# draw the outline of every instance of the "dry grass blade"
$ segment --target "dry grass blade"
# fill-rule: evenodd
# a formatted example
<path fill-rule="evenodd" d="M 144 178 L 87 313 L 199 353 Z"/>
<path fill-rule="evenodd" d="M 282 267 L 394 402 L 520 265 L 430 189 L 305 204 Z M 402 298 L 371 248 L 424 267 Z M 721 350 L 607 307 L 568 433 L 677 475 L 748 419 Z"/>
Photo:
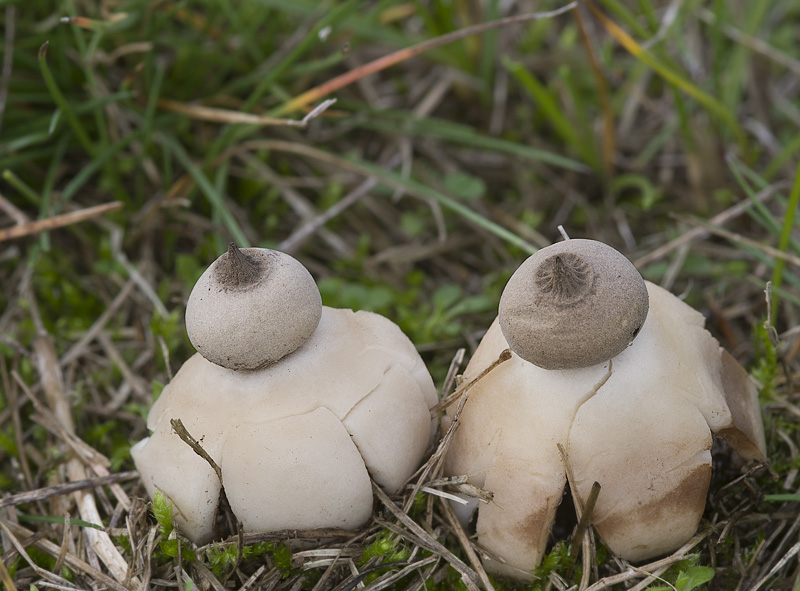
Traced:
<path fill-rule="evenodd" d="M 377 184 L 377 179 L 373 178 L 368 178 L 362 182 L 359 186 L 341 199 L 337 203 L 304 224 L 298 228 L 278 245 L 278 249 L 289 254 L 294 252 L 318 230 L 331 220 L 356 203 L 368 194 Z"/>
<path fill-rule="evenodd" d="M 763 587 L 768 581 L 771 578 L 795 556 L 800 552 L 800 541 L 790 548 L 787 552 L 764 577 L 760 580 L 752 587 L 751 591 L 757 591 Z"/>
<path fill-rule="evenodd" d="M 332 79 L 327 82 L 308 91 L 289 101 L 278 110 L 279 114 L 295 111 L 369 75 L 380 71 L 428 51 L 467 37 L 485 32 L 497 28 L 525 22 L 552 18 L 573 10 L 577 6 L 578 2 L 572 2 L 556 10 L 515 16 L 471 26 L 398 51 L 373 61 Z"/>
<path fill-rule="evenodd" d="M 34 342 L 38 370 L 49 406 L 63 429 L 68 435 L 75 437 L 75 429 L 71 407 L 66 397 L 61 370 L 52 340 L 43 327 L 34 298 L 30 298 L 31 311 L 39 335 Z M 90 527 L 84 527 L 84 534 L 91 548 L 106 566 L 117 581 L 139 585 L 138 579 L 130 576 L 128 563 L 115 546 L 107 533 Z M 82 519 L 90 523 L 101 524 L 102 520 L 93 495 L 82 490 L 74 492 L 79 513 Z M 86 469 L 80 459 L 72 458 L 67 461 L 67 473 L 70 481 L 82 481 L 87 479 Z"/>
<path fill-rule="evenodd" d="M 21 550 L 20 555 L 25 556 L 24 547 L 31 544 L 55 558 L 59 556 L 61 549 L 59 545 L 49 541 L 41 539 L 33 532 L 17 524 L 10 523 L 0 518 L 0 527 L 14 544 L 17 551 Z M 65 565 L 76 572 L 85 575 L 115 591 L 131 591 L 129 587 L 122 585 L 126 581 L 119 582 L 78 557 L 72 553 L 67 553 L 64 558 Z M 25 544 L 20 542 L 19 537 L 25 538 Z M 133 584 L 137 584 L 136 580 L 132 580 Z"/>
<path fill-rule="evenodd" d="M 380 591 L 396 583 L 411 574 L 429 565 L 437 563 L 441 558 L 437 556 L 431 556 L 412 563 L 407 565 L 398 571 L 389 575 L 382 579 L 374 582 L 367 586 L 364 591 Z"/>
<path fill-rule="evenodd" d="M 593 511 L 602 486 L 598 482 L 594 482 L 582 513 L 579 518 L 579 521 L 574 534 L 573 539 L 571 553 L 576 552 L 576 549 L 583 546 L 583 540 L 590 524 Z"/>
<path fill-rule="evenodd" d="M 53 584 L 62 586 L 67 589 L 75 589 L 66 579 L 47 570 L 41 567 L 33 560 L 25 549 L 25 544 L 21 543 L 19 539 L 15 536 L 7 524 L 0 520 L 0 527 L 10 541 L 12 546 L 16 551 L 41 578 Z"/>
<path fill-rule="evenodd" d="M 453 393 L 449 395 L 431 408 L 430 412 L 432 417 L 436 417 L 447 408 L 454 403 L 458 401 L 478 382 L 482 379 L 489 373 L 503 363 L 511 359 L 512 355 L 510 350 L 506 348 L 497 359 L 472 380 L 468 383 L 458 387 Z"/>
<path fill-rule="evenodd" d="M 694 218 L 678 215 L 674 215 L 677 219 L 700 227 L 712 234 L 719 236 L 737 244 L 742 244 L 760 251 L 774 259 L 779 259 L 798 267 L 800 267 L 800 257 L 793 254 L 768 245 L 739 234 L 715 226 L 710 223 Z"/>
<path fill-rule="evenodd" d="M 0 558 L 0 580 L 3 584 L 5 589 L 8 591 L 17 591 L 17 587 L 14 582 L 6 566 L 1 557 Z"/>
<path fill-rule="evenodd" d="M 209 464 L 216 474 L 221 485 L 224 487 L 221 468 L 202 447 L 198 441 L 188 432 L 180 419 L 171 419 L 170 423 L 175 433 L 199 456 Z"/>
<path fill-rule="evenodd" d="M 28 224 L 31 220 L 26 214 L 3 196 L 0 193 L 0 208 L 19 225 Z"/>
<path fill-rule="evenodd" d="M 722 25 L 722 31 L 733 40 L 743 45 L 777 63 L 785 67 L 797 76 L 800 76 L 800 62 L 794 56 L 785 53 L 767 43 L 762 39 L 750 35 L 745 33 L 739 29 L 728 24 Z M 713 25 L 717 23 L 717 18 L 709 9 L 701 9 L 698 13 L 699 17 L 704 21 Z"/>
<path fill-rule="evenodd" d="M 138 477 L 138 472 L 134 471 L 128 471 L 98 477 L 51 486 L 12 495 L 0 499 L 0 507 L 10 506 L 44 500 L 50 498 L 67 494 L 77 491 L 89 489 L 107 485 L 108 484 L 129 480 Z"/>
<path fill-rule="evenodd" d="M 696 546 L 704 539 L 708 536 L 708 531 L 695 536 L 670 556 L 639 567 L 629 565 L 624 572 L 606 577 L 589 586 L 585 591 L 599 591 L 621 583 L 627 582 L 640 577 L 646 577 L 664 568 L 686 559 L 690 550 Z"/>
<path fill-rule="evenodd" d="M 651 252 L 635 260 L 634 263 L 637 268 L 643 268 L 647 265 L 668 255 L 675 250 L 702 239 L 711 233 L 704 228 L 697 227 L 682 234 L 678 237 L 655 249 Z M 743 200 L 709 219 L 709 224 L 717 227 L 741 215 L 753 206 L 753 200 Z M 761 203 L 766 203 L 779 191 L 788 187 L 790 183 L 782 181 L 774 184 L 762 190 L 755 196 L 754 201 Z"/>
<path fill-rule="evenodd" d="M 130 295 L 136 282 L 132 279 L 125 283 L 108 307 L 104 311 L 94 322 L 90 328 L 73 344 L 61 358 L 59 363 L 61 367 L 65 367 L 84 354 L 88 345 L 100 334 L 111 319 L 117 312 Z"/>
<path fill-rule="evenodd" d="M 473 548 L 469 537 L 455 514 L 449 501 L 445 498 L 440 498 L 439 501 L 446 519 L 459 541 L 460 545 L 487 591 L 494 591 L 494 587 L 491 582 L 483 566 L 479 557 Z"/>
<path fill-rule="evenodd" d="M 352 530 L 348 530 L 337 528 L 324 528 L 311 530 L 299 529 L 290 529 L 267 532 L 247 533 L 243 533 L 240 540 L 239 536 L 235 535 L 227 539 L 205 546 L 200 547 L 199 550 L 203 551 L 212 547 L 212 546 L 223 547 L 242 544 L 249 545 L 266 542 L 300 540 L 312 541 L 315 540 L 323 540 L 329 538 L 344 539 L 348 540 L 353 538 L 356 533 Z"/>
<path fill-rule="evenodd" d="M 32 235 L 51 230 L 75 224 L 121 209 L 125 205 L 121 202 L 112 202 L 58 215 L 53 217 L 21 224 L 8 228 L 0 229 L 0 242 Z"/>
<path fill-rule="evenodd" d="M 397 506 L 379 486 L 373 484 L 373 490 L 378 499 L 401 524 L 416 536 L 422 546 L 444 559 L 454 567 L 461 575 L 464 583 L 470 591 L 479 591 L 478 584 L 480 580 L 476 573 L 448 549 L 426 531 Z"/>
<path fill-rule="evenodd" d="M 157 102 L 157 106 L 162 109 L 185 115 L 191 118 L 211 122 L 226 124 L 243 124 L 261 126 L 273 126 L 306 127 L 310 121 L 318 116 L 333 104 L 336 100 L 326 100 L 300 120 L 288 119 L 257 115 L 249 113 L 185 103 L 169 99 L 160 98 Z"/>
<path fill-rule="evenodd" d="M 462 387 L 457 388 L 455 392 L 438 403 L 434 408 L 437 412 L 431 411 L 432 418 L 438 417 L 441 411 L 457 400 L 458 404 L 453 415 L 452 420 L 435 451 L 422 468 L 420 474 L 404 507 L 404 511 L 408 512 L 414 499 L 418 493 L 426 484 L 430 475 L 437 478 L 440 473 L 443 459 L 453 437 L 458 424 L 457 420 L 469 396 L 469 391 L 479 380 L 501 364 L 511 359 L 511 351 L 506 348 L 500 355 L 489 367 L 484 370 L 474 379 Z"/>

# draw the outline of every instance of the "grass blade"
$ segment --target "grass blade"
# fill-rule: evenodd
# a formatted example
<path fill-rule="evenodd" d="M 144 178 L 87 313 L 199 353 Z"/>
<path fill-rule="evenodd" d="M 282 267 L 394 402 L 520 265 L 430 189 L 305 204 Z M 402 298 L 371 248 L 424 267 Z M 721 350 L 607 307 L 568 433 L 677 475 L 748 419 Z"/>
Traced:
<path fill-rule="evenodd" d="M 595 169 L 599 168 L 600 162 L 593 148 L 593 144 L 577 132 L 573 123 L 567 119 L 559 108 L 558 102 L 548 90 L 522 63 L 504 59 L 504 64 L 509 71 L 531 96 L 542 113 L 543 117 L 554 129 L 564 142 L 577 152 L 585 162 Z"/>
<path fill-rule="evenodd" d="M 239 224 L 224 203 L 224 198 L 202 171 L 194 162 L 179 142 L 167 134 L 159 134 L 160 141 L 170 150 L 196 183 L 201 193 L 205 196 L 220 219 L 230 234 L 232 240 L 242 247 L 249 247 L 250 243 Z"/>
<path fill-rule="evenodd" d="M 69 124 L 83 148 L 91 156 L 95 156 L 95 149 L 86 132 L 60 90 L 47 64 L 46 54 L 49 42 L 45 42 L 41 47 L 39 51 L 38 57 L 41 73 L 47 87 L 53 99 L 56 103 L 61 112 L 66 118 Z"/>
<path fill-rule="evenodd" d="M 795 216 L 800 205 L 800 162 L 798 165 L 788 203 L 777 247 L 781 252 L 786 253 L 790 245 L 792 232 L 794 225 Z M 772 281 L 773 288 L 780 288 L 782 284 L 786 260 L 778 257 L 773 268 Z M 779 300 L 777 293 L 773 291 L 772 302 L 772 310 L 777 312 L 777 307 Z"/>
<path fill-rule="evenodd" d="M 439 139 L 487 150 L 510 154 L 577 172 L 589 172 L 591 168 L 578 161 L 549 151 L 499 138 L 482 135 L 472 127 L 440 119 L 427 117 L 413 118 L 404 113 L 395 113 L 388 111 L 382 111 L 376 114 L 378 118 L 358 122 L 359 127 L 378 130 L 385 132 Z"/>
<path fill-rule="evenodd" d="M 421 183 L 362 160 L 353 158 L 343 158 L 306 145 L 278 140 L 248 141 L 235 149 L 271 150 L 294 153 L 329 163 L 344 169 L 375 178 L 382 184 L 393 189 L 399 189 L 409 194 L 425 199 L 431 199 L 498 237 L 530 254 L 536 251 L 536 247 L 507 229 L 477 213 L 456 200 Z"/>
<path fill-rule="evenodd" d="M 428 51 L 464 38 L 468 36 L 485 32 L 495 28 L 528 21 L 554 17 L 574 9 L 578 2 L 572 2 L 567 5 L 554 11 L 528 14 L 504 18 L 471 26 L 431 39 L 389 54 L 343 74 L 305 92 L 282 105 L 273 115 L 278 116 L 301 109 L 354 82 L 366 76 L 380 71 Z"/>
<path fill-rule="evenodd" d="M 746 146 L 746 137 L 739 123 L 722 103 L 697 87 L 661 62 L 654 54 L 644 48 L 625 31 L 601 12 L 592 2 L 588 1 L 585 4 L 607 31 L 611 35 L 632 55 L 661 76 L 664 80 L 691 96 L 730 128 L 743 150 Z"/>

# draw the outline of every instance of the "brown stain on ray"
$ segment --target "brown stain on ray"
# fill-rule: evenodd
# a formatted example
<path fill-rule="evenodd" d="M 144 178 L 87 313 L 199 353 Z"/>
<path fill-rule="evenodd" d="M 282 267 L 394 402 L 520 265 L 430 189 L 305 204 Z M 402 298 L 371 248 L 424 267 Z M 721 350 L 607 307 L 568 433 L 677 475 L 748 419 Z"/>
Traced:
<path fill-rule="evenodd" d="M 592 523 L 600 536 L 611 545 L 629 546 L 632 539 L 637 542 L 625 558 L 634 561 L 650 558 L 673 550 L 691 537 L 696 529 L 704 509 L 711 476 L 711 464 L 704 464 L 696 467 L 682 481 L 677 481 L 669 492 L 660 498 L 648 503 L 642 503 L 635 507 L 627 507 L 604 517 L 602 507 L 598 507 L 596 513 L 600 517 Z M 673 540 L 665 542 L 665 537 L 670 535 L 670 526 L 678 516 L 693 515 L 695 523 L 692 531 L 671 533 Z M 638 496 L 636 491 L 631 491 L 631 495 Z M 681 533 L 685 533 L 685 539 L 681 538 Z"/>
<path fill-rule="evenodd" d="M 551 512 L 549 506 L 545 506 L 542 510 L 535 512 L 524 517 L 512 528 L 512 534 L 517 539 L 530 541 L 538 546 L 541 539 L 549 534 Z"/>

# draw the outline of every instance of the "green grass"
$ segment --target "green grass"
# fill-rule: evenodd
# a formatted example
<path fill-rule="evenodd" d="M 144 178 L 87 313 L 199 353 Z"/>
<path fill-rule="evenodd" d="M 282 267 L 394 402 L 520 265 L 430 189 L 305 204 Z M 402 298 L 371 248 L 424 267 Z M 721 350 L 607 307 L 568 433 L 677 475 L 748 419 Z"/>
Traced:
<path fill-rule="evenodd" d="M 336 90 L 335 103 L 305 126 L 220 123 L 196 117 L 193 105 L 270 117 L 304 118 L 305 111 L 284 112 L 296 97 L 384 56 L 480 23 L 530 10 L 524 2 L 247 0 L 86 2 L 0 1 L 0 99 L 0 229 L 15 224 L 18 209 L 33 222 L 115 200 L 125 207 L 101 218 L 0 243 L 0 482 L 7 494 L 63 481 L 64 441 L 45 428 L 23 385 L 45 403 L 36 356 L 36 340 L 49 333 L 59 357 L 73 350 L 62 369 L 78 437 L 110 459 L 113 471 L 133 468 L 126 447 L 146 435 L 143 415 L 153 395 L 193 352 L 183 328 L 183 308 L 194 281 L 229 242 L 276 248 L 319 215 L 332 215 L 290 249 L 318 280 L 325 304 L 377 311 L 395 320 L 420 349 L 439 386 L 457 349 L 471 351 L 495 315 L 500 292 L 511 273 L 528 254 L 558 239 L 561 224 L 571 236 L 605 240 L 641 264 L 641 273 L 707 313 L 709 330 L 762 380 L 770 458 L 780 477 L 753 476 L 713 496 L 705 523 L 714 530 L 690 561 L 671 568 L 655 588 L 750 588 L 798 589 L 797 555 L 769 574 L 793 544 L 779 532 L 796 518 L 798 335 L 800 304 L 798 209 L 800 194 L 799 8 L 795 2 L 663 2 L 596 0 L 573 12 L 493 29 L 440 45 Z M 327 566 L 297 568 L 312 556 L 278 557 L 278 542 L 264 557 L 253 549 L 243 562 L 229 549 L 180 557 L 189 577 L 201 577 L 198 563 L 241 584 L 263 564 L 281 562 L 283 579 L 318 581 Z M 141 573 L 143 564 L 135 549 L 155 522 L 136 506 L 114 513 L 117 501 L 109 491 L 96 494 L 105 526 L 130 545 L 122 554 Z M 358 551 L 399 550 L 406 561 L 408 545 L 376 526 L 352 544 Z M 2 548 L 18 589 L 42 579 L 15 549 Z M 19 514 L 58 517 L 77 510 L 66 496 L 63 507 L 24 505 Z M 442 561 L 428 587 L 457 588 L 459 577 Z M 180 545 L 174 543 L 153 576 L 174 579 Z M 47 570 L 76 569 L 38 547 L 30 559 Z M 31 534 L 61 545 L 59 525 L 25 523 Z M 553 560 L 553 577 L 575 577 L 574 565 Z M 750 203 L 744 211 L 721 222 L 714 217 L 741 202 Z M 611 559 L 603 559 L 596 577 L 620 572 Z M 717 490 L 739 473 L 719 466 Z M 463 558 L 455 537 L 436 531 L 445 545 Z M 411 574 L 393 583 L 395 589 L 417 588 Z M 136 481 L 123 484 L 128 495 L 145 496 Z M 344 580 L 351 572 L 336 566 L 329 580 Z M 390 569 L 370 574 L 370 585 L 392 575 Z M 367 178 L 375 183 L 364 195 L 353 193 Z M 130 541 L 125 515 L 142 538 Z M 777 342 L 761 326 L 766 319 L 774 326 Z M 555 10 L 567 3 L 546 2 L 539 10 Z M 182 111 L 166 108 L 167 100 L 185 104 Z M 72 349 L 94 327 L 95 337 Z M 769 310 L 764 291 L 771 281 Z"/>

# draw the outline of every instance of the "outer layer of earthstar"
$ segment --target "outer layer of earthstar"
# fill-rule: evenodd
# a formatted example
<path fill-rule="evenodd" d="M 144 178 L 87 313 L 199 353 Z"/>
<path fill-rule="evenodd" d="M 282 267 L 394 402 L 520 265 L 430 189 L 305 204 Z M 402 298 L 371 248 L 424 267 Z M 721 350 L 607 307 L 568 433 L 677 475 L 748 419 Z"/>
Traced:
<path fill-rule="evenodd" d="M 220 271 L 216 262 L 194 289 L 190 303 L 214 309 L 217 316 L 193 317 L 193 323 L 205 321 L 205 330 L 230 331 L 233 335 L 204 335 L 205 353 L 216 348 L 237 354 L 209 360 L 198 354 L 189 359 L 162 392 L 150 411 L 147 424 L 153 434 L 132 447 L 131 453 L 150 497 L 160 489 L 173 504 L 179 530 L 197 544 L 212 540 L 222 485 L 234 515 L 247 532 L 334 527 L 355 529 L 372 516 L 372 480 L 393 494 L 420 464 L 436 430 L 429 409 L 436 404 L 436 392 L 429 374 L 414 346 L 396 325 L 380 315 L 321 307 L 313 280 L 314 297 L 309 296 L 305 269 L 297 273 L 298 263 L 280 252 L 230 248 L 227 257 L 243 255 L 256 265 L 265 264 L 269 272 L 264 280 L 250 281 L 237 268 Z M 282 324 L 294 329 L 300 320 L 312 319 L 300 333 L 311 332 L 305 340 L 288 346 L 279 338 L 264 344 L 265 328 L 258 327 L 248 335 L 250 347 L 242 349 L 230 345 L 238 328 L 263 316 L 271 331 Z M 171 421 L 177 418 L 221 469 L 222 483 L 211 466 L 173 432 Z M 272 317 L 289 305 L 288 318 Z M 226 298 L 238 309 L 226 315 Z M 252 296 L 264 287 L 268 283 L 268 295 Z M 274 293 L 281 286 L 290 296 Z M 290 284 L 299 277 L 300 287 Z"/>
<path fill-rule="evenodd" d="M 468 498 L 468 506 L 454 505 L 466 524 L 476 519 L 476 542 L 501 560 L 487 559 L 486 568 L 492 571 L 528 581 L 543 555 L 566 483 L 566 467 L 558 445 L 565 451 L 576 481 L 573 493 L 585 504 L 595 482 L 602 486 L 592 516 L 592 525 L 611 551 L 631 561 L 645 560 L 676 549 L 696 532 L 710 480 L 712 433 L 724 437 L 745 460 L 765 461 L 765 443 L 756 388 L 745 371 L 703 327 L 703 317 L 664 289 L 646 282 L 650 311 L 632 343 L 608 361 L 569 369 L 543 369 L 513 352 L 510 360 L 497 366 L 470 389 L 445 461 L 446 475 L 470 475 L 469 483 L 493 493 L 493 501 L 485 505 Z M 466 384 L 494 362 L 505 349 L 516 347 L 501 329 L 505 308 L 501 305 L 500 316 L 485 335 L 462 376 Z M 555 247 L 570 248 L 571 239 Z M 590 344 L 598 335 L 583 335 Z M 517 273 L 528 271 L 525 263 Z"/>

